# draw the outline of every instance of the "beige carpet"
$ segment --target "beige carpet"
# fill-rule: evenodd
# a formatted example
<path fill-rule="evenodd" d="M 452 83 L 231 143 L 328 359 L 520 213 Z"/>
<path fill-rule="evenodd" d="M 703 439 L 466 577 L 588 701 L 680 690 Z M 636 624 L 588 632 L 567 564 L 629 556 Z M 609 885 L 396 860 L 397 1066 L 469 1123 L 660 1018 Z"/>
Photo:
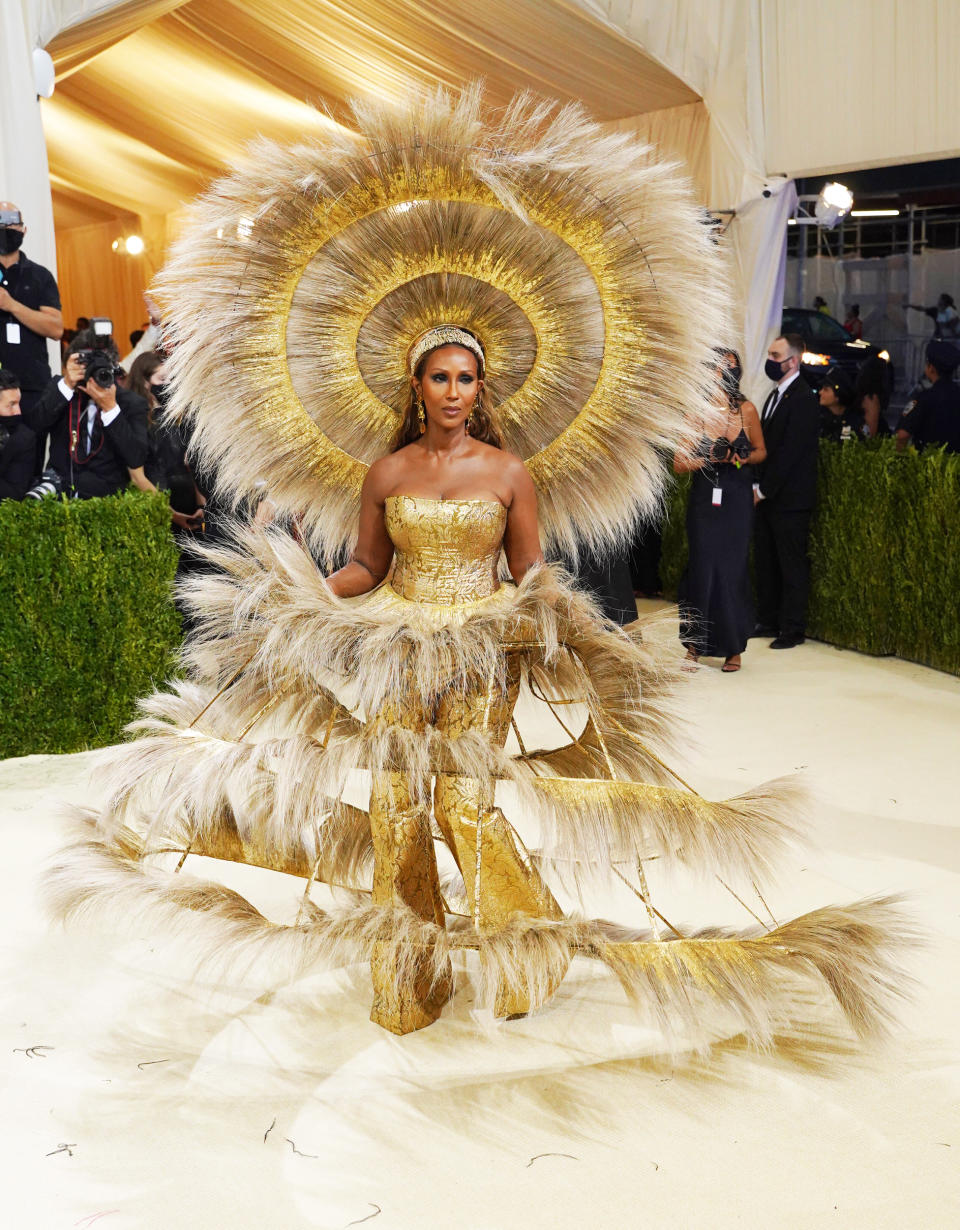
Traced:
<path fill-rule="evenodd" d="M 929 935 L 929 946 L 910 960 L 918 988 L 894 1043 L 883 1052 L 858 1053 L 824 999 L 817 1032 L 797 1052 L 758 1056 L 726 1042 L 707 1061 L 665 1059 L 657 1032 L 636 1023 L 611 980 L 580 960 L 548 1010 L 491 1030 L 472 1018 L 468 980 L 438 1025 L 403 1040 L 385 1034 L 368 1023 L 369 990 L 363 969 L 324 975 L 271 996 L 183 984 L 162 940 L 47 929 L 37 899 L 37 874 L 61 838 L 55 800 L 96 798 L 96 755 L 27 758 L 0 764 L 0 824 L 3 836 L 0 1046 L 1 1225 L 32 1230 L 95 1226 L 104 1230 L 291 1230 L 366 1225 L 382 1230 L 636 1227 L 677 1230 L 949 1227 L 960 1223 L 960 826 L 960 680 L 900 662 L 871 659 L 813 643 L 779 655 L 753 641 L 739 676 L 703 666 L 691 682 L 699 751 L 676 765 L 706 794 L 728 795 L 765 778 L 804 767 L 818 793 L 814 849 L 800 852 L 767 897 L 778 916 L 876 892 L 904 889 Z M 746 924 L 751 920 L 715 886 L 663 879 L 653 887 L 679 918 Z M 228 878 L 266 905 L 289 901 L 291 885 L 267 873 L 229 867 Z M 625 895 L 589 906 L 626 918 L 637 904 Z"/>

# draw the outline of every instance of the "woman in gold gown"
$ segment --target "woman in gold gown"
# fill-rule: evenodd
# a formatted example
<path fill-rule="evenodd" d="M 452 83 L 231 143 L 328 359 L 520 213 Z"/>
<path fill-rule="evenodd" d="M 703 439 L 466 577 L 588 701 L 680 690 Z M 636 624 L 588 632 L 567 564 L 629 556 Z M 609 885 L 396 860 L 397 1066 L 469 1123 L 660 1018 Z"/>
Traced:
<path fill-rule="evenodd" d="M 573 107 L 551 115 L 522 100 L 494 127 L 484 127 L 479 94 L 437 96 L 399 116 L 359 115 L 367 151 L 350 142 L 267 152 L 204 199 L 165 276 L 171 299 L 173 414 L 191 420 L 201 457 L 215 462 L 227 493 L 239 502 L 267 481 L 274 504 L 299 520 L 303 533 L 236 527 L 234 546 L 208 551 L 210 569 L 183 587 L 195 630 L 184 649 L 184 676 L 145 701 L 134 740 L 116 750 L 104 808 L 80 817 L 83 832 L 52 875 L 53 900 L 61 917 L 94 907 L 184 936 L 193 962 L 225 979 L 255 970 L 275 985 L 319 965 L 371 960 L 374 1021 L 399 1035 L 434 1022 L 453 991 L 458 953 L 479 953 L 479 1003 L 504 1018 L 545 1006 L 576 955 L 603 961 L 642 1010 L 670 1031 L 733 1030 L 763 1042 L 806 1011 L 798 985 L 825 982 L 859 1032 L 883 1025 L 899 980 L 892 957 L 909 933 L 890 899 L 829 908 L 745 933 L 686 933 L 654 904 L 644 864 L 654 857 L 717 876 L 764 902 L 757 885 L 795 830 L 796 785 L 782 780 L 719 804 L 703 798 L 667 766 L 679 665 L 642 620 L 622 631 L 541 556 L 541 531 L 555 548 L 613 541 L 660 491 L 663 454 L 698 436 L 709 413 L 712 342 L 722 328 L 722 275 L 699 217 L 671 176 L 628 138 L 601 133 Z M 189 875 L 195 854 L 247 863 L 304 878 L 296 919 L 274 923 L 239 893 Z M 628 881 L 641 905 L 642 930 L 564 913 L 547 881 L 572 892 L 595 877 Z M 534 747 L 514 709 L 521 689 L 554 725 L 560 746 Z M 540 826 L 539 846 L 528 850 L 496 799 L 497 793 Z M 368 810 L 343 800 L 353 770 L 370 775 Z M 349 561 L 326 579 L 301 539 L 329 558 L 350 544 Z M 322 910 L 312 887 L 322 881 L 349 896 Z M 448 847 L 458 874 L 442 881 L 434 846 Z M 502 556 L 514 583 L 499 579 Z"/>
<path fill-rule="evenodd" d="M 479 340 L 467 330 L 443 324 L 427 331 L 410 349 L 411 395 L 394 452 L 371 466 L 361 493 L 360 536 L 351 560 L 328 580 L 332 593 L 342 598 L 366 594 L 386 578 L 396 602 L 428 605 L 439 624 L 498 596 L 498 561 L 504 548 L 510 573 L 516 583 L 544 559 L 539 544 L 535 488 L 519 457 L 502 452 L 502 437 L 483 399 L 484 356 Z M 513 914 L 559 919 L 559 906 L 528 858 L 521 854 L 504 819 L 493 811 L 493 780 L 438 773 L 431 806 L 431 781 L 413 781 L 402 771 L 380 771 L 374 778 L 370 809 L 374 862 L 373 903 L 405 907 L 443 929 L 445 913 L 433 847 L 431 812 L 461 872 L 470 908 L 481 929 L 501 925 Z M 406 688 L 376 715 L 377 723 L 395 723 L 420 736 L 428 724 L 449 735 L 477 729 L 501 748 L 505 744 L 520 682 L 519 663 L 504 656 L 487 677 L 438 679 L 434 696 Z M 373 954 L 374 1020 L 399 1033 L 427 1024 L 438 1014 L 451 989 L 450 976 L 437 977 L 430 961 L 424 961 L 424 991 L 413 995 L 399 986 L 381 944 Z M 497 1005 L 499 1015 L 528 1009 L 523 992 L 501 990 Z M 497 860 L 485 868 L 482 853 L 484 827 L 488 850 L 496 826 Z"/>

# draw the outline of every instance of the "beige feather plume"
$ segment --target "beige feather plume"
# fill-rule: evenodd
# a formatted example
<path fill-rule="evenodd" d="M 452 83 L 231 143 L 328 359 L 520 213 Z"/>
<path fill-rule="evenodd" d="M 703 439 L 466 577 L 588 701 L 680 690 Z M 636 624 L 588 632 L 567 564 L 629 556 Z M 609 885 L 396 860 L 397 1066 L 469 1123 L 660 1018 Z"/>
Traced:
<path fill-rule="evenodd" d="M 281 512 L 300 514 L 316 546 L 330 557 L 355 531 L 360 482 L 368 464 L 387 450 L 407 388 L 405 349 L 420 328 L 451 317 L 480 331 L 488 351 L 488 378 L 510 447 L 524 457 L 537 483 L 546 542 L 569 552 L 622 540 L 635 516 L 655 508 L 664 482 L 663 454 L 696 439 L 712 410 L 714 346 L 729 342 L 728 294 L 721 259 L 684 178 L 631 135 L 606 132 L 575 105 L 560 106 L 520 96 L 503 113 L 490 113 L 477 85 L 454 97 L 442 91 L 413 98 L 401 109 L 369 103 L 355 107 L 356 137 L 339 131 L 291 148 L 258 141 L 245 162 L 191 207 L 183 235 L 156 284 L 174 349 L 172 413 L 191 420 L 195 447 L 235 498 L 256 493 L 264 480 Z"/>

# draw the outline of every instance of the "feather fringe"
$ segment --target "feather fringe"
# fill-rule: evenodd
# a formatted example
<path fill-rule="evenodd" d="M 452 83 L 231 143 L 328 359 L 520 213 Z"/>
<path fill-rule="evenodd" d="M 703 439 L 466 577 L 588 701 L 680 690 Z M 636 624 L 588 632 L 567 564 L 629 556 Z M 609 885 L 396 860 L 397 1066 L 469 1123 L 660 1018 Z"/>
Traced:
<path fill-rule="evenodd" d="M 610 924 L 567 919 L 557 922 L 519 918 L 496 932 L 477 935 L 466 920 L 451 918 L 448 930 L 424 922 L 409 911 L 359 902 L 328 912 L 307 901 L 302 922 L 287 927 L 272 923 L 240 895 L 216 883 L 172 876 L 142 862 L 136 835 L 122 834 L 109 847 L 92 836 L 93 816 L 80 814 L 80 841 L 63 853 L 47 875 L 47 906 L 60 921 L 98 913 L 103 921 L 121 921 L 125 935 L 162 927 L 171 943 L 189 953 L 194 976 L 274 987 L 292 982 L 310 972 L 367 960 L 377 945 L 380 959 L 387 950 L 400 988 L 423 987 L 426 961 L 438 986 L 448 975 L 450 953 L 477 948 L 480 959 L 479 1006 L 493 1010 L 511 1002 L 533 1011 L 549 1001 L 576 951 L 600 960 L 615 974 L 633 1003 L 672 1038 L 703 1038 L 722 1012 L 726 1029 L 766 1046 L 805 1009 L 806 997 L 797 990 L 823 980 L 859 1037 L 883 1035 L 893 1019 L 892 1006 L 911 985 L 896 963 L 903 952 L 920 941 L 916 931 L 904 916 L 895 897 L 885 897 L 815 910 L 768 933 L 705 934 L 689 939 L 659 942 L 627 934 Z"/>

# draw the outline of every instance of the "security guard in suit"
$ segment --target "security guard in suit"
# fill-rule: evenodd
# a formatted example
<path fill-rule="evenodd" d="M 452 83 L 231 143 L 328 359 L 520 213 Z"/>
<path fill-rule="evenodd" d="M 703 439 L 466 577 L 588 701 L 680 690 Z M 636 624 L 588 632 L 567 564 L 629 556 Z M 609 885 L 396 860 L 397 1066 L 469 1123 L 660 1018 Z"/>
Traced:
<path fill-rule="evenodd" d="M 809 588 L 808 538 L 812 513 L 816 499 L 820 413 L 817 397 L 799 372 L 804 343 L 800 335 L 790 334 L 776 338 L 769 348 L 764 372 L 776 385 L 766 399 L 761 412 L 761 426 L 767 453 L 766 460 L 757 467 L 755 484 L 754 562 L 758 622 L 753 636 L 772 636 L 771 649 L 789 649 L 804 642 Z"/>

